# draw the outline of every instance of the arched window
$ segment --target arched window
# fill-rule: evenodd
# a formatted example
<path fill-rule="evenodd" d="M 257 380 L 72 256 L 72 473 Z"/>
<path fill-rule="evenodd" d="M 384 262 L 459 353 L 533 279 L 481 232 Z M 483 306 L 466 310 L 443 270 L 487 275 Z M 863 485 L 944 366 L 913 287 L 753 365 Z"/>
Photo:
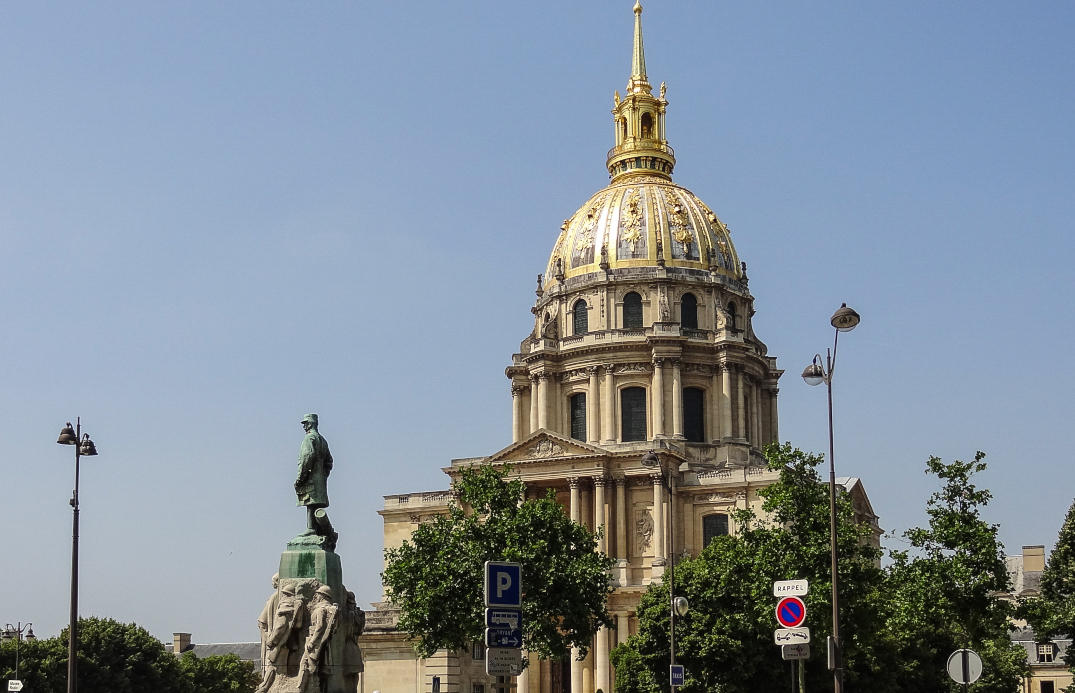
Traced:
<path fill-rule="evenodd" d="M 643 321 L 642 300 L 640 295 L 635 292 L 629 292 L 624 296 L 623 303 L 623 328 L 639 328 L 643 327 Z"/>
<path fill-rule="evenodd" d="M 646 390 L 641 387 L 629 387 L 621 390 L 621 441 L 643 441 L 647 439 L 646 407 Z"/>
<path fill-rule="evenodd" d="M 697 300 L 694 294 L 689 293 L 682 295 L 681 302 L 681 327 L 689 329 L 698 329 L 697 308 Z"/>
<path fill-rule="evenodd" d="M 570 423 L 571 429 L 570 434 L 573 439 L 585 441 L 587 437 L 586 400 L 586 393 L 578 393 L 571 396 L 569 400 L 570 404 Z"/>
<path fill-rule="evenodd" d="M 706 515 L 702 518 L 703 530 L 703 547 L 708 546 L 715 537 L 729 535 L 729 522 L 728 515 L 723 513 Z"/>
<path fill-rule="evenodd" d="M 588 306 L 585 300 L 580 299 L 574 305 L 572 310 L 573 314 L 573 335 L 579 335 L 585 334 L 588 330 Z"/>
<path fill-rule="evenodd" d="M 694 442 L 705 442 L 704 409 L 704 391 L 699 388 L 689 387 L 683 389 L 684 433 L 687 441 Z"/>
<path fill-rule="evenodd" d="M 646 112 L 641 115 L 640 122 L 640 136 L 643 138 L 653 138 L 653 119 L 650 113 Z"/>
<path fill-rule="evenodd" d="M 627 138 L 627 119 L 620 119 L 620 126 L 621 142 Z"/>
<path fill-rule="evenodd" d="M 729 302 L 727 307 L 728 317 L 728 327 L 732 330 L 739 330 L 738 322 L 738 318 L 735 302 Z"/>

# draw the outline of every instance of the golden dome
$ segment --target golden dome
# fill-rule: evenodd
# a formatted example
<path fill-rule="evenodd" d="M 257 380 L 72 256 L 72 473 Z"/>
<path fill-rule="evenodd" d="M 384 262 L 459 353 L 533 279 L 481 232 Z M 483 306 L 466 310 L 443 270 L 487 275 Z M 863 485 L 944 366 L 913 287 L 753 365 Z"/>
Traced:
<path fill-rule="evenodd" d="M 548 282 L 600 271 L 631 267 L 660 265 L 714 271 L 734 279 L 741 278 L 740 264 L 727 228 L 705 203 L 688 190 L 659 176 L 636 175 L 618 179 L 591 197 L 564 225 L 551 255 L 545 277 Z"/>
<path fill-rule="evenodd" d="M 606 163 L 612 183 L 591 197 L 564 225 L 550 257 L 544 278 L 546 287 L 550 282 L 592 273 L 641 266 L 661 266 L 713 271 L 734 280 L 744 276 L 727 228 L 705 203 L 688 190 L 670 181 L 676 158 L 665 137 L 666 87 L 662 82 L 658 96 L 653 96 L 646 72 L 641 25 L 641 4 L 634 6 L 634 35 L 631 73 L 624 98 L 614 94 L 613 122 L 616 145 L 609 151 Z"/>

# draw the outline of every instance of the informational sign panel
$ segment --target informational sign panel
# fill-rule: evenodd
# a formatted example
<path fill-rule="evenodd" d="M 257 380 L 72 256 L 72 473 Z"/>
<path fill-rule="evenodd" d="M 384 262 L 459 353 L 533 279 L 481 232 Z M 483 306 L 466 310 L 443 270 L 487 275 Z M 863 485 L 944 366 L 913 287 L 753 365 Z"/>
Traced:
<path fill-rule="evenodd" d="M 486 561 L 485 566 L 485 606 L 490 607 L 507 607 L 520 608 L 522 591 L 521 578 L 521 564 L 517 563 Z"/>
<path fill-rule="evenodd" d="M 777 581 L 773 583 L 773 596 L 777 597 L 792 596 L 803 596 L 808 594 L 808 581 L 804 579 Z"/>
<path fill-rule="evenodd" d="M 670 686 L 680 686 L 684 685 L 685 679 L 685 669 L 683 665 L 670 665 Z"/>
<path fill-rule="evenodd" d="M 522 659 L 521 650 L 517 648 L 487 648 L 486 653 L 486 673 L 495 676 L 518 676 L 522 671 Z"/>
<path fill-rule="evenodd" d="M 796 628 L 783 628 L 774 630 L 774 641 L 776 645 L 803 644 L 808 644 L 810 641 L 810 632 L 808 627 L 798 627 Z"/>
<path fill-rule="evenodd" d="M 23 684 L 20 680 L 16 679 L 12 679 L 8 681 L 8 692 L 13 691 L 17 692 L 22 690 Z"/>
<path fill-rule="evenodd" d="M 960 649 L 951 654 L 947 663 L 947 671 L 949 675 L 956 683 L 965 684 L 971 684 L 978 680 L 983 670 L 982 661 L 978 654 L 972 650 L 966 649 Z"/>
<path fill-rule="evenodd" d="M 780 625 L 785 628 L 795 628 L 800 626 L 805 622 L 806 616 L 806 608 L 802 599 L 797 596 L 789 596 L 780 599 L 775 610 L 777 620 Z"/>
<path fill-rule="evenodd" d="M 781 652 L 783 660 L 805 660 L 810 658 L 810 644 L 794 644 L 792 645 L 781 645 Z"/>

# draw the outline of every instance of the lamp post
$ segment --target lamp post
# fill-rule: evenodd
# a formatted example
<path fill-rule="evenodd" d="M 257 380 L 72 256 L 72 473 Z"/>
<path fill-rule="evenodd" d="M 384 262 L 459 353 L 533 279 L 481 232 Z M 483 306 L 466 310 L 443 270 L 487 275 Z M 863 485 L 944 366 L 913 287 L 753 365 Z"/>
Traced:
<path fill-rule="evenodd" d="M 28 641 L 37 639 L 32 630 L 32 623 L 23 624 L 20 620 L 17 625 L 7 624 L 2 634 L 4 640 L 16 639 L 15 680 L 19 680 L 19 646 L 25 632 L 25 637 Z"/>
<path fill-rule="evenodd" d="M 833 672 L 834 693 L 843 693 L 843 672 L 842 651 L 839 630 L 838 570 L 836 496 L 834 461 L 832 398 L 832 379 L 836 358 L 839 332 L 849 332 L 860 323 L 860 315 L 844 303 L 832 316 L 829 323 L 835 328 L 834 344 L 831 351 L 827 350 L 825 364 L 823 365 L 819 354 L 815 354 L 812 363 L 803 370 L 802 377 L 807 384 L 815 386 L 825 382 L 827 389 L 828 409 L 830 530 L 832 605 L 832 634 L 829 639 L 829 667 Z"/>
<path fill-rule="evenodd" d="M 81 456 L 94 456 L 98 454 L 95 446 L 88 434 L 81 433 L 80 418 L 76 418 L 76 427 L 72 428 L 71 423 L 67 422 L 57 439 L 58 444 L 75 446 L 75 484 L 72 497 L 69 502 L 73 510 L 70 615 L 68 651 L 68 670 L 67 693 L 77 693 L 77 680 L 78 606 L 78 550 L 79 528 L 79 472 Z"/>

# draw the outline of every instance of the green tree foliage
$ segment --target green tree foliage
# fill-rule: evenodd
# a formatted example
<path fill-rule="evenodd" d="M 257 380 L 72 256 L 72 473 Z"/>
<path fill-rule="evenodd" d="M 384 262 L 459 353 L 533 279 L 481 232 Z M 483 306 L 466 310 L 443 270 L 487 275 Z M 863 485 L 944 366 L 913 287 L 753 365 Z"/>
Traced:
<path fill-rule="evenodd" d="M 1068 511 L 1055 545 L 1042 575 L 1039 598 L 1032 599 L 1023 605 L 1023 614 L 1034 628 L 1040 639 L 1075 636 L 1075 502 Z M 1063 659 L 1075 675 L 1075 647 L 1069 647 Z M 1068 693 L 1075 693 L 1075 684 L 1065 689 Z"/>
<path fill-rule="evenodd" d="M 464 470 L 454 485 L 458 500 L 447 513 L 423 524 L 398 548 L 385 550 L 386 566 L 382 579 L 388 599 L 402 611 L 399 627 L 413 638 L 418 654 L 428 656 L 441 648 L 462 649 L 484 638 L 483 572 L 487 559 L 522 563 L 524 642 L 530 652 L 549 658 L 560 658 L 574 645 L 585 653 L 599 626 L 612 626 L 605 604 L 611 589 L 607 574 L 614 561 L 596 551 L 596 536 L 584 527 L 569 520 L 551 493 L 542 499 L 521 501 L 523 484 L 491 466 Z"/>
<path fill-rule="evenodd" d="M 806 670 L 807 691 L 831 688 L 831 675 L 825 667 L 823 647 L 818 647 L 831 631 L 831 595 L 828 490 L 815 469 L 823 459 L 784 445 L 767 449 L 771 467 L 780 471 L 780 480 L 762 491 L 766 518 L 756 517 L 749 509 L 736 512 L 737 535 L 716 538 L 695 558 L 676 562 L 676 592 L 690 601 L 690 613 L 677 620 L 677 661 L 685 666 L 688 675 L 681 693 L 783 690 L 789 685 L 790 670 L 773 641 L 775 598 L 771 595 L 774 580 L 809 579 L 811 592 L 805 597 L 815 654 Z M 874 686 L 875 664 L 869 647 L 876 620 L 875 595 L 882 583 L 878 551 L 868 543 L 870 527 L 853 522 L 849 498 L 838 498 L 840 571 L 841 631 L 845 644 L 849 690 L 884 691 L 884 686 Z M 612 652 L 617 671 L 617 691 L 628 693 L 668 690 L 669 636 L 668 584 L 652 585 L 643 597 L 639 610 L 639 632 Z"/>
<path fill-rule="evenodd" d="M 179 659 L 141 627 L 101 618 L 85 618 L 79 620 L 78 667 L 79 689 L 81 693 L 218 693 L 253 693 L 258 680 L 252 666 L 233 655 L 200 659 L 189 653 Z M 19 643 L 19 675 L 25 690 L 35 693 L 65 693 L 67 686 L 67 628 L 54 638 Z M 15 677 L 15 641 L 0 644 L 0 679 L 7 680 Z"/>
<path fill-rule="evenodd" d="M 980 510 L 989 503 L 991 493 L 972 484 L 974 475 L 985 470 L 984 453 L 978 452 L 972 462 L 956 460 L 948 464 L 933 456 L 927 463 L 926 473 L 936 476 L 943 485 L 927 501 L 928 528 L 913 528 L 904 534 L 912 549 L 892 552 L 883 618 L 885 629 L 879 641 L 898 654 L 891 672 L 898 690 L 962 691 L 946 674 L 946 660 L 956 649 L 968 647 L 978 652 L 983 661 L 983 675 L 974 688 L 983 693 L 1010 693 L 1018 690 L 1020 677 L 1026 673 L 1025 650 L 1009 641 L 1013 605 L 997 596 L 1011 589 L 996 525 L 985 522 Z"/>

